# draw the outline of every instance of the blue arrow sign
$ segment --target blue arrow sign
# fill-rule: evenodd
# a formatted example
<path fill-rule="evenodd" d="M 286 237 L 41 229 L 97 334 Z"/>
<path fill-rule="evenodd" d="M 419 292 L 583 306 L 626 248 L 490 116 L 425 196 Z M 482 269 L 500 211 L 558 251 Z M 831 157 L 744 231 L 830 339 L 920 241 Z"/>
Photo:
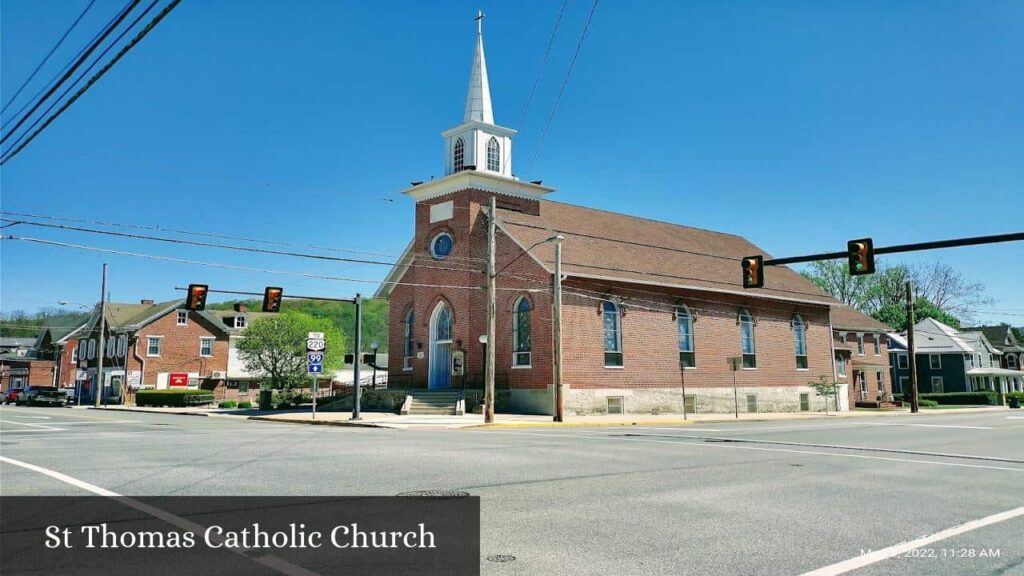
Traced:
<path fill-rule="evenodd" d="M 311 374 L 318 373 L 323 373 L 323 364 L 309 364 L 307 367 L 307 372 Z"/>

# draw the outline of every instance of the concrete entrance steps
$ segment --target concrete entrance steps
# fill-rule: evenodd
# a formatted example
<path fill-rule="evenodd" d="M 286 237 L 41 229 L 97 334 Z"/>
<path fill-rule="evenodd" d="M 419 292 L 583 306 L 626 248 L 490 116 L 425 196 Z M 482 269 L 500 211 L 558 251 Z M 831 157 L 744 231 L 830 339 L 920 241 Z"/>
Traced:
<path fill-rule="evenodd" d="M 411 415 L 455 415 L 458 402 L 462 399 L 462 393 L 459 391 L 445 390 L 417 390 L 409 392 L 412 398 L 408 413 Z"/>

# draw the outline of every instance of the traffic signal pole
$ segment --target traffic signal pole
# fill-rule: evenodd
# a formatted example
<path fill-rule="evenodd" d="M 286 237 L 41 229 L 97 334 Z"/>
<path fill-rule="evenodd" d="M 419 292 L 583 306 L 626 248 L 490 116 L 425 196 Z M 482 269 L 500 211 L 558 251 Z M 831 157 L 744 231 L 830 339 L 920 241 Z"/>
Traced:
<path fill-rule="evenodd" d="M 492 423 L 494 419 L 495 385 L 495 353 L 496 311 L 495 260 L 496 242 L 495 238 L 496 228 L 496 197 L 491 196 L 489 206 L 487 237 L 487 295 L 486 324 L 487 346 L 486 350 L 484 418 L 485 423 Z"/>
<path fill-rule="evenodd" d="M 355 309 L 354 332 L 355 330 L 354 343 L 354 348 L 353 375 L 354 379 L 353 388 L 353 411 L 351 420 L 361 420 L 360 405 L 360 383 L 361 345 L 361 338 L 362 320 L 361 316 L 362 300 L 361 295 L 357 293 L 354 300 Z"/>

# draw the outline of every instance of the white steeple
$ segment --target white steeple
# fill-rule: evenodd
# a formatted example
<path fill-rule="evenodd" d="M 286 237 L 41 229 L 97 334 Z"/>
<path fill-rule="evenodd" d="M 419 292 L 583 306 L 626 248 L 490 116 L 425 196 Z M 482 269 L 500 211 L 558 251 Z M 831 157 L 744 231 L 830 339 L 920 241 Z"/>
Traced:
<path fill-rule="evenodd" d="M 484 15 L 482 11 L 478 11 L 476 18 L 477 26 L 477 36 L 475 52 L 471 70 L 469 87 L 465 107 L 463 122 L 476 121 L 492 124 L 494 123 L 483 44 L 482 29 L 482 22 Z"/>

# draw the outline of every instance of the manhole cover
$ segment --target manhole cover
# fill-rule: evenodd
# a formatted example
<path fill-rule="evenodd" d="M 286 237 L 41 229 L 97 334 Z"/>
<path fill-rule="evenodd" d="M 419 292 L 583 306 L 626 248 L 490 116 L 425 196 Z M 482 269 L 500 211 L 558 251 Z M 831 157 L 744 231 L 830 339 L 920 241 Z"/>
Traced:
<path fill-rule="evenodd" d="M 504 563 L 515 561 L 517 557 L 510 555 L 491 555 L 486 557 L 486 560 L 493 562 Z"/>
<path fill-rule="evenodd" d="M 468 492 L 453 490 L 423 490 L 419 491 L 412 491 L 400 493 L 396 496 L 403 497 L 440 498 L 461 498 L 469 496 Z"/>

